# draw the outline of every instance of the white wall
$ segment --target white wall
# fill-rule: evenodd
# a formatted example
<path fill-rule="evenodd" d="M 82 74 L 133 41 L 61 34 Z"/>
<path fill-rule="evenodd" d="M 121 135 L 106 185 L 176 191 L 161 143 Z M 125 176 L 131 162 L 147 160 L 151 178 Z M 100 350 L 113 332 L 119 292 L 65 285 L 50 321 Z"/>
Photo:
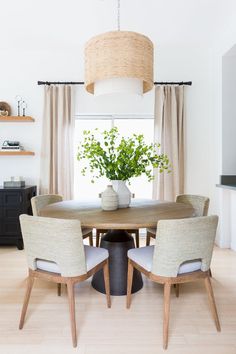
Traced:
<path fill-rule="evenodd" d="M 55 80 L 77 79 L 81 74 L 78 69 L 81 61 L 81 54 L 71 53 L 64 51 L 21 51 L 19 49 L 17 54 L 12 51 L 0 51 L 0 65 L 1 69 L 0 92 L 0 100 L 6 101 L 12 106 L 13 114 L 17 114 L 15 96 L 20 95 L 25 99 L 28 105 L 26 114 L 33 116 L 36 120 L 35 123 L 0 123 L 0 145 L 5 140 L 20 140 L 24 147 L 35 152 L 35 157 L 28 156 L 22 157 L 16 156 L 1 156 L 0 161 L 0 184 L 10 176 L 19 175 L 25 177 L 26 182 L 30 184 L 37 184 L 39 176 L 41 133 L 41 127 L 43 107 L 43 88 L 36 85 L 38 80 L 42 79 Z"/>
<path fill-rule="evenodd" d="M 231 54 L 231 50 L 222 57 L 222 175 L 236 175 L 236 142 L 235 138 L 236 126 L 236 106 L 235 102 L 236 92 L 236 56 Z"/>

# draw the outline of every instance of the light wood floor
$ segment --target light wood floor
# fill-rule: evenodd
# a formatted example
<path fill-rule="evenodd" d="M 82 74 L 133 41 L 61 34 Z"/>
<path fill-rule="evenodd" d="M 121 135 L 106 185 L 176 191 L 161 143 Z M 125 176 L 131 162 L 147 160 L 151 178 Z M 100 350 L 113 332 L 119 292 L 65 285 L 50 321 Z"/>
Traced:
<path fill-rule="evenodd" d="M 172 292 L 169 343 L 168 351 L 162 350 L 162 300 L 163 290 L 161 286 L 145 280 L 143 289 L 132 296 L 131 310 L 125 310 L 125 297 L 112 297 L 112 308 L 107 310 L 105 296 L 95 291 L 91 286 L 90 281 L 80 284 L 76 289 L 76 312 L 78 339 L 78 348 L 72 349 L 68 308 L 66 294 L 64 289 L 61 297 L 57 297 L 55 285 L 38 281 L 33 290 L 25 325 L 23 330 L 18 330 L 18 325 L 24 289 L 27 268 L 24 251 L 19 251 L 13 247 L 0 247 L 0 354 L 67 354 L 71 353 L 88 354 L 156 354 L 163 353 L 174 354 L 236 354 L 236 252 L 215 248 L 212 265 L 213 283 L 218 311 L 222 329 L 222 333 L 217 333 L 209 311 L 203 284 L 199 283 L 182 285 L 178 300 Z"/>

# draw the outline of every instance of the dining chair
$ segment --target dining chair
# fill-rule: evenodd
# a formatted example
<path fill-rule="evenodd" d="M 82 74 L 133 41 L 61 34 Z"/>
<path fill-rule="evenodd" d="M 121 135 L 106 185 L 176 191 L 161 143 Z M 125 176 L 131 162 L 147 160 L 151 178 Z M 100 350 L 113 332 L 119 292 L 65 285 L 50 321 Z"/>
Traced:
<path fill-rule="evenodd" d="M 100 245 L 100 239 L 102 235 L 108 232 L 108 230 L 106 229 L 96 229 L 96 247 L 99 247 Z M 139 248 L 139 229 L 132 229 L 130 230 L 126 230 L 128 233 L 132 235 L 133 234 L 135 235 L 135 239 L 136 247 Z"/>
<path fill-rule="evenodd" d="M 24 299 L 19 326 L 19 330 L 23 328 L 26 313 L 33 285 L 35 279 L 41 279 L 67 285 L 67 289 L 71 324 L 71 330 L 73 346 L 77 347 L 77 339 L 75 313 L 75 301 L 74 288 L 75 284 L 84 281 L 101 269 L 103 269 L 107 302 L 107 306 L 111 307 L 109 278 L 108 257 L 108 251 L 102 248 L 98 248 L 84 245 L 82 236 L 80 220 L 70 220 L 24 215 L 20 215 L 20 222 L 27 258 L 29 271 L 27 281 L 27 287 Z"/>
<path fill-rule="evenodd" d="M 176 197 L 176 202 L 178 203 L 182 203 L 187 204 L 192 206 L 194 210 L 194 216 L 207 216 L 209 207 L 209 198 L 204 196 L 196 195 L 185 194 L 181 194 Z M 146 246 L 149 246 L 151 238 L 156 238 L 156 228 L 151 229 L 149 228 L 147 229 Z"/>
<path fill-rule="evenodd" d="M 63 197 L 61 195 L 53 194 L 47 194 L 45 195 L 41 195 L 31 198 L 31 202 L 33 214 L 35 216 L 40 216 L 40 211 L 45 207 L 50 204 L 51 204 L 63 201 Z M 90 228 L 83 228 L 82 231 L 83 239 L 90 237 L 89 238 L 89 245 L 92 246 L 93 246 L 93 238 L 92 229 Z"/>
<path fill-rule="evenodd" d="M 169 317 L 171 286 L 174 284 L 180 284 L 200 280 L 204 280 L 205 285 L 208 296 L 211 311 L 216 325 L 217 331 L 221 331 L 212 287 L 209 272 L 218 221 L 218 216 L 205 216 L 199 217 L 170 220 L 162 220 L 158 222 L 157 235 L 155 246 L 148 246 L 137 249 L 132 249 L 128 251 L 128 269 L 127 292 L 127 309 L 131 304 L 131 293 L 133 273 L 134 267 L 141 272 L 154 282 L 164 285 L 164 301 L 163 324 L 163 348 L 167 350 L 168 342 Z"/>

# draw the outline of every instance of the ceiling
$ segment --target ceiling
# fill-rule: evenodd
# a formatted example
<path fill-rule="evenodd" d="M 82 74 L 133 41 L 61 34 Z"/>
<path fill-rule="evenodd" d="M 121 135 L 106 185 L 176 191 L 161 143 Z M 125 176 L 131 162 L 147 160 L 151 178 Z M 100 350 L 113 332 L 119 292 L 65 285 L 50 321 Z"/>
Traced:
<path fill-rule="evenodd" d="M 27 49 L 34 50 L 38 49 L 79 50 L 83 48 L 86 41 L 94 35 L 107 31 L 116 29 L 117 17 L 117 0 L 42 0 L 38 1 L 26 0 L 0 0 L 1 6 L 1 49 L 13 50 Z M 235 21 L 236 11 L 236 0 L 121 0 L 121 29 L 135 31 L 148 35 L 156 45 L 165 46 L 173 45 L 182 46 L 212 46 L 227 28 Z"/>

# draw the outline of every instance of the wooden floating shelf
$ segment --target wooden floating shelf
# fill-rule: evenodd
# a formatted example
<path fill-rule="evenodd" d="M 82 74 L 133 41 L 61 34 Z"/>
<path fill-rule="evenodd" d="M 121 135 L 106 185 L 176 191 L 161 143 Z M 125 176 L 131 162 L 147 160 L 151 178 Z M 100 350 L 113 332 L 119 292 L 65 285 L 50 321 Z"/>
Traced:
<path fill-rule="evenodd" d="M 0 122 L 33 122 L 36 120 L 30 116 L 0 116 Z"/>
<path fill-rule="evenodd" d="M 0 155 L 11 156 L 13 155 L 18 156 L 18 155 L 25 156 L 31 156 L 35 155 L 35 153 L 30 151 L 0 151 Z"/>

